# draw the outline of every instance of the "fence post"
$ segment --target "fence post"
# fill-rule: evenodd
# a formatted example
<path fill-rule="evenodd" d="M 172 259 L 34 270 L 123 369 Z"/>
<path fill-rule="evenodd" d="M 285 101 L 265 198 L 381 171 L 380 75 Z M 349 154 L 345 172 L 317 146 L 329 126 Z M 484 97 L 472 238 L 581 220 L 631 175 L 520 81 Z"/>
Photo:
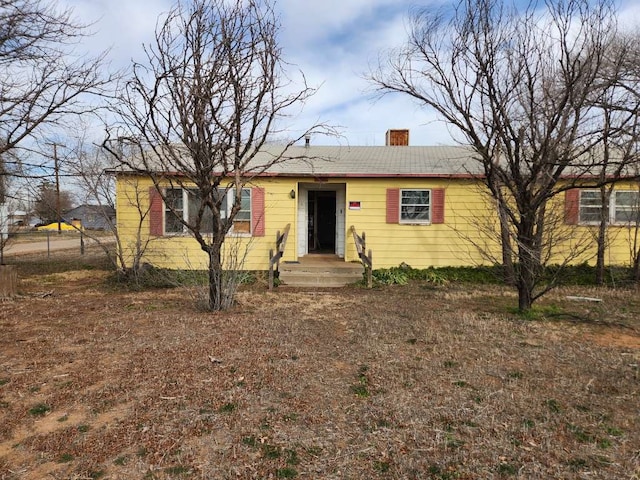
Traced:
<path fill-rule="evenodd" d="M 83 255 L 85 254 L 85 250 L 84 235 L 82 231 L 80 233 L 80 249 L 81 255 Z"/>
<path fill-rule="evenodd" d="M 17 293 L 17 283 L 18 273 L 16 265 L 0 265 L 0 298 L 7 298 L 15 296 Z"/>
<path fill-rule="evenodd" d="M 46 234 L 47 238 L 47 258 L 50 258 L 50 232 L 47 230 Z"/>

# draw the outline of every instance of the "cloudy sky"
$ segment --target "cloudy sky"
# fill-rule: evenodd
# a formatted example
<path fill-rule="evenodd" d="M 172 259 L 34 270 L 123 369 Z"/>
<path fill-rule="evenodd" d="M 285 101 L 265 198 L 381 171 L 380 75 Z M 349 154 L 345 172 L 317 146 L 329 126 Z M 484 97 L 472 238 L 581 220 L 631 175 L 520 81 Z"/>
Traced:
<path fill-rule="evenodd" d="M 309 126 L 320 121 L 339 127 L 342 138 L 313 138 L 313 143 L 320 144 L 383 145 L 385 132 L 390 128 L 410 128 L 411 145 L 447 144 L 452 142 L 445 125 L 435 121 L 435 117 L 408 99 L 398 96 L 375 99 L 371 87 L 363 77 L 382 49 L 400 44 L 405 37 L 405 22 L 408 9 L 416 2 L 409 0 L 281 0 L 276 4 L 282 21 L 281 42 L 285 59 L 299 68 L 305 75 L 310 86 L 320 87 L 317 94 L 306 104 L 300 115 L 290 121 L 292 134 L 299 133 Z M 130 66 L 131 60 L 144 61 L 142 45 L 152 42 L 157 19 L 172 6 L 173 0 L 60 0 L 60 5 L 70 5 L 78 19 L 86 23 L 93 22 L 92 30 L 95 34 L 83 42 L 83 47 L 90 51 L 111 48 L 110 57 L 113 67 Z"/>
<path fill-rule="evenodd" d="M 287 62 L 297 65 L 305 75 L 310 85 L 319 87 L 319 91 L 307 104 L 301 114 L 291 121 L 291 132 L 295 134 L 320 121 L 340 127 L 343 138 L 313 138 L 315 144 L 384 145 L 384 133 L 390 128 L 409 128 L 411 145 L 428 145 L 451 144 L 453 140 L 448 128 L 429 111 L 407 98 L 397 95 L 377 99 L 363 76 L 384 49 L 401 44 L 406 37 L 405 24 L 409 8 L 417 3 L 425 5 L 431 0 L 279 0 L 276 5 L 282 20 L 281 45 Z M 132 60 L 143 61 L 142 45 L 152 42 L 157 19 L 171 8 L 173 0 L 60 0 L 61 5 L 71 5 L 77 18 L 86 23 L 92 22 L 95 35 L 83 43 L 87 49 L 98 51 L 111 47 L 110 59 L 113 65 L 119 67 L 130 65 Z M 640 7 L 638 0 L 623 0 L 621 18 L 638 18 Z"/>

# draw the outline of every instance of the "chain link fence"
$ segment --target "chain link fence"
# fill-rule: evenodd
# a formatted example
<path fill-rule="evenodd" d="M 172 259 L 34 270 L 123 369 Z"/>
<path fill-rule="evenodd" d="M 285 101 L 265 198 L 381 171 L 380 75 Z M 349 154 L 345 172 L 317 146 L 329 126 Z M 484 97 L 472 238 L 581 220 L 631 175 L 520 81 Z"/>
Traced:
<path fill-rule="evenodd" d="M 19 230 L 10 232 L 0 232 L 0 265 L 13 258 L 27 256 L 43 256 L 47 258 L 53 258 L 57 256 L 73 254 L 84 255 L 90 246 L 112 244 L 116 242 L 114 236 L 108 232 L 98 231 L 87 232 L 80 230 L 55 231 L 50 230 L 40 231 L 27 230 L 23 231 Z"/>

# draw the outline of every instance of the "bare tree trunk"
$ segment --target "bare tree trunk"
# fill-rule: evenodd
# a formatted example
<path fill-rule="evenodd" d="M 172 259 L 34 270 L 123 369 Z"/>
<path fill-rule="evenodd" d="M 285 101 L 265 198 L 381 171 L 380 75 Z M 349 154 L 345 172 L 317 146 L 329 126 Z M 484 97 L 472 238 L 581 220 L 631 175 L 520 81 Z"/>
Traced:
<path fill-rule="evenodd" d="M 534 300 L 534 291 L 540 270 L 540 254 L 539 247 L 535 240 L 534 223 L 535 222 L 523 215 L 518 230 L 518 250 L 519 274 L 517 278 L 516 284 L 518 292 L 518 307 L 520 311 L 526 311 L 530 309 Z M 541 233 L 537 232 L 538 236 Z"/>
<path fill-rule="evenodd" d="M 209 299 L 208 303 L 210 311 L 218 311 L 223 310 L 223 304 L 222 300 L 223 296 L 223 271 L 221 259 L 221 246 L 214 243 L 208 247 L 209 265 L 208 271 L 209 275 Z"/>
<path fill-rule="evenodd" d="M 518 308 L 520 312 L 525 312 L 531 309 L 533 302 L 532 294 L 533 290 L 532 281 L 532 276 L 527 274 L 523 272 L 520 276 L 517 283 L 518 297 Z"/>
<path fill-rule="evenodd" d="M 7 172 L 5 168 L 4 162 L 1 157 L 0 160 L 0 205 L 5 203 L 6 193 L 6 180 Z"/>
<path fill-rule="evenodd" d="M 604 193 L 603 196 L 603 205 L 601 217 L 598 227 L 597 246 L 597 253 L 596 264 L 595 279 L 597 285 L 603 285 L 605 276 L 605 259 L 606 251 L 607 219 L 605 216 L 605 203 L 609 203 L 604 200 Z M 606 208 L 608 214 L 608 207 L 607 209 Z"/>

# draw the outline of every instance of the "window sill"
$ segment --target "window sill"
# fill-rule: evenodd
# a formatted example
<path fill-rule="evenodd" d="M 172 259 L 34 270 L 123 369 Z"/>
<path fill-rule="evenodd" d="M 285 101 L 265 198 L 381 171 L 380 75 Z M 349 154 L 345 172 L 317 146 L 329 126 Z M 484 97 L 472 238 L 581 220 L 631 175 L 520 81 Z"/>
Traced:
<path fill-rule="evenodd" d="M 640 228 L 640 224 L 629 222 L 607 222 L 606 225 L 608 227 L 617 227 L 636 228 L 636 227 Z M 576 226 L 589 227 L 599 227 L 600 222 L 579 222 Z"/>

